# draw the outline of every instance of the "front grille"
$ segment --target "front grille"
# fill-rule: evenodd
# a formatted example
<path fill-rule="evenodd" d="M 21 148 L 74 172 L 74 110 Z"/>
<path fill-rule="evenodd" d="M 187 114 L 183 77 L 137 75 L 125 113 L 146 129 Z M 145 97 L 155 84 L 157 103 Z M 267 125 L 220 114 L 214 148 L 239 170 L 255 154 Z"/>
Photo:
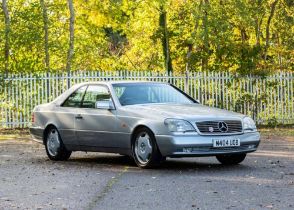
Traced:
<path fill-rule="evenodd" d="M 196 122 L 196 125 L 201 134 L 233 134 L 242 132 L 242 122 L 237 120 L 221 120 L 219 121 L 206 121 Z M 221 126 L 219 125 L 224 125 L 223 128 L 226 125 L 227 129 L 221 129 Z M 223 124 L 224 122 L 225 124 Z"/>

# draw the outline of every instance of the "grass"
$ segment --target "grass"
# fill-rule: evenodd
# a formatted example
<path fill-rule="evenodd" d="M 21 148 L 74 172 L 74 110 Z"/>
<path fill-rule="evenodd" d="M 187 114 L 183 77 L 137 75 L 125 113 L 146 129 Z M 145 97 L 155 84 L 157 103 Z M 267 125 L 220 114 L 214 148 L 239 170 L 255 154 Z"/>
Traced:
<path fill-rule="evenodd" d="M 0 135 L 29 135 L 29 129 L 27 128 L 17 128 L 13 129 L 0 129 Z"/>
<path fill-rule="evenodd" d="M 9 134 L 8 134 L 0 134 L 0 141 L 9 140 L 26 140 L 31 136 L 25 135 L 26 136 L 18 134 L 17 135 Z"/>
<path fill-rule="evenodd" d="M 27 129 L 0 129 L 0 141 L 7 140 L 26 140 L 30 138 L 29 134 L 29 130 Z"/>
<path fill-rule="evenodd" d="M 289 136 L 294 137 L 294 127 L 290 128 L 263 128 L 259 129 L 259 130 L 261 134 L 261 135 L 274 136 Z"/>

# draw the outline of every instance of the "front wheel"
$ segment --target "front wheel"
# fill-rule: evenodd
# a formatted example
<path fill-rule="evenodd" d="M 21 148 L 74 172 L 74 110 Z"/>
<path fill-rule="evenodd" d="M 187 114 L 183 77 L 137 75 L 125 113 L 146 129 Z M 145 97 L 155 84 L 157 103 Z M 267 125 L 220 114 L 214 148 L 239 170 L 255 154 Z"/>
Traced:
<path fill-rule="evenodd" d="M 134 138 L 132 142 L 132 149 L 133 157 L 137 165 L 138 166 L 142 168 L 151 168 L 158 165 L 164 159 L 160 153 L 156 143 L 155 138 L 153 134 L 149 129 L 145 128 L 141 128 L 139 129 L 138 129 L 134 136 Z"/>
<path fill-rule="evenodd" d="M 45 138 L 45 146 L 47 155 L 49 158 L 49 159 L 58 161 L 61 160 L 68 160 L 72 152 L 67 150 L 64 145 L 58 131 L 55 127 L 53 127 L 48 130 L 48 131 Z"/>
<path fill-rule="evenodd" d="M 245 159 L 246 155 L 247 154 L 233 154 L 231 155 L 220 155 L 216 156 L 217 160 L 221 163 L 225 165 L 236 165 L 240 163 Z"/>

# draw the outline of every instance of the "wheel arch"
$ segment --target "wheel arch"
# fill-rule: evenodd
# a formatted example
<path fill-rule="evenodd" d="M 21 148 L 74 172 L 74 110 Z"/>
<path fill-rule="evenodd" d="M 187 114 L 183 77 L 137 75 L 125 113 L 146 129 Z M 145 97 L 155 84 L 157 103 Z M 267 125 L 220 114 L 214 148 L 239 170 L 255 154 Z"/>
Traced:
<path fill-rule="evenodd" d="M 143 124 L 140 124 L 136 126 L 133 130 L 131 134 L 131 135 L 130 141 L 131 145 L 132 148 L 133 142 L 135 139 L 135 135 L 139 129 L 143 128 L 147 128 L 152 134 L 154 138 L 155 142 L 156 145 L 158 150 L 160 153 L 161 155 L 160 148 L 158 146 L 154 131 L 147 125 Z"/>
<path fill-rule="evenodd" d="M 49 123 L 48 126 L 47 124 L 43 132 L 43 144 L 45 144 L 47 134 L 50 128 L 56 128 L 57 130 L 57 128 L 53 123 Z"/>
<path fill-rule="evenodd" d="M 154 133 L 151 128 L 146 125 L 142 124 L 140 124 L 136 126 L 133 130 L 131 134 L 131 140 L 130 138 L 131 142 L 131 145 L 133 143 L 135 136 L 135 135 L 139 129 L 144 128 L 146 128 L 151 131 L 154 136 Z"/>

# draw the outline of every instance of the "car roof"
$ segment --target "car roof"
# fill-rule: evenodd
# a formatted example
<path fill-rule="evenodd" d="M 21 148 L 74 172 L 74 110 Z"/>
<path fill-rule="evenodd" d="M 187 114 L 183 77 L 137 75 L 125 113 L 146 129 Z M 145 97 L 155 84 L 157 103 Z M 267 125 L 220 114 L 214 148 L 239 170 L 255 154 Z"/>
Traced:
<path fill-rule="evenodd" d="M 109 80 L 111 81 L 94 81 L 88 82 L 78 83 L 72 86 L 62 94 L 52 101 L 52 103 L 56 103 L 60 105 L 72 92 L 76 90 L 82 86 L 93 84 L 91 85 L 104 85 L 109 86 L 115 84 L 136 84 L 136 83 L 140 84 L 144 83 L 155 84 L 169 84 L 165 82 L 143 81 L 129 80 L 119 80 L 115 81 Z"/>
<path fill-rule="evenodd" d="M 110 91 L 113 91 L 111 87 L 108 86 L 115 84 L 142 84 L 146 83 L 153 84 L 164 84 L 171 85 L 167 82 L 150 81 L 132 80 L 118 80 L 114 81 L 111 80 L 107 81 L 92 81 L 88 82 L 78 83 L 72 86 L 63 93 L 56 98 L 52 101 L 49 103 L 55 103 L 53 104 L 61 105 L 67 97 L 75 91 L 83 86 L 90 85 L 105 85 L 107 86 L 110 88 Z M 190 96 L 187 96 L 193 100 Z"/>
<path fill-rule="evenodd" d="M 129 84 L 142 83 L 148 83 L 153 84 L 151 83 L 160 84 L 167 84 L 167 82 L 163 82 L 151 81 L 146 81 L 130 80 L 120 80 L 114 81 L 116 80 L 112 80 L 108 81 L 97 81 L 85 82 L 77 84 L 78 85 L 96 84 L 103 84 L 107 85 L 120 84 L 127 84 L 125 83 Z"/>

